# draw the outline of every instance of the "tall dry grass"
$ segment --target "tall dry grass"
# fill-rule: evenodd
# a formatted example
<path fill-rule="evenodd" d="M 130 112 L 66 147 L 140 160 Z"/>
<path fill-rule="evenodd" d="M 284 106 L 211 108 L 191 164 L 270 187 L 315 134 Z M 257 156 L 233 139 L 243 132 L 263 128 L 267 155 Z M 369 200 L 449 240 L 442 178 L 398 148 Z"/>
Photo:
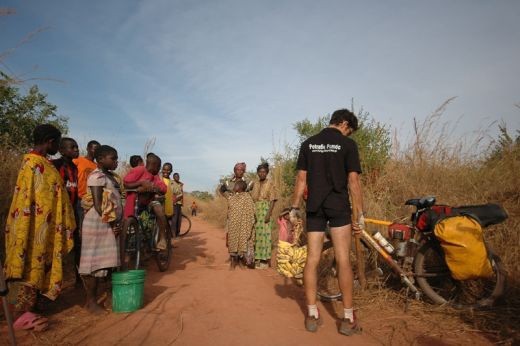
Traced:
<path fill-rule="evenodd" d="M 501 257 L 508 274 L 508 289 L 502 303 L 493 310 L 485 312 L 461 313 L 460 318 L 476 329 L 493 333 L 500 340 L 520 340 L 519 330 L 520 322 L 520 161 L 519 150 L 504 150 L 503 155 L 491 161 L 486 160 L 486 148 L 483 144 L 484 133 L 462 136 L 453 131 L 457 122 L 443 122 L 442 114 L 449 100 L 422 123 L 414 122 L 414 138 L 409 144 L 403 145 L 394 139 L 392 157 L 377 175 L 365 175 L 363 187 L 364 191 L 365 207 L 370 217 L 403 221 L 409 219 L 413 208 L 403 205 L 407 199 L 432 195 L 437 197 L 437 203 L 456 206 L 463 205 L 483 204 L 489 202 L 501 204 L 508 211 L 509 217 L 504 223 L 490 227 L 485 230 L 485 238 L 495 253 Z M 217 198 L 208 205 L 207 219 L 221 226 L 225 225 L 226 202 L 221 198 Z M 286 162 L 282 159 L 274 163 L 270 174 L 280 192 L 286 189 L 281 178 Z M 283 207 L 290 205 L 287 197 L 278 202 L 274 214 L 275 218 Z M 273 155 L 280 158 L 285 155 Z"/>
<path fill-rule="evenodd" d="M 378 218 L 393 220 L 401 220 L 409 216 L 412 209 L 403 205 L 406 199 L 430 195 L 436 196 L 437 203 L 455 206 L 490 203 L 498 203 L 507 210 L 509 217 L 504 223 L 484 229 L 484 236 L 493 251 L 500 256 L 508 274 L 508 288 L 502 302 L 494 310 L 469 313 L 460 313 L 460 318 L 475 328 L 495 335 L 498 340 L 520 340 L 520 236 L 520 149 L 512 150 L 504 149 L 501 156 L 490 161 L 486 159 L 484 147 L 480 150 L 480 136 L 475 136 L 470 143 L 455 139 L 449 135 L 444 124 L 440 124 L 440 114 L 436 113 L 423 123 L 416 126 L 416 138 L 409 146 L 395 153 L 394 157 L 387 164 L 379 176 L 369 185 L 364 185 L 364 195 L 369 215 Z"/>

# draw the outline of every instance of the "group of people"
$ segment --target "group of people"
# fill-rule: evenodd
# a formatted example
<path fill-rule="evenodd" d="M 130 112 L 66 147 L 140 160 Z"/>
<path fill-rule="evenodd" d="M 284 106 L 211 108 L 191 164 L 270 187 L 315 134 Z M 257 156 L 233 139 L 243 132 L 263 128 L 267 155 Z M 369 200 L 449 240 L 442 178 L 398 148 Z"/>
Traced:
<path fill-rule="evenodd" d="M 174 234 L 179 234 L 183 196 L 183 185 L 177 172 L 171 180 L 172 163 L 161 164 L 161 158 L 150 152 L 144 160 L 136 155 L 130 158 L 132 168 L 122 180 L 114 171 L 118 164 L 118 153 L 113 147 L 92 141 L 87 144 L 87 156 L 80 158 L 77 142 L 71 138 L 62 138 L 60 131 L 51 124 L 36 126 L 33 133 L 34 148 L 23 158 L 6 224 L 6 256 L 4 270 L 10 286 L 9 301 L 14 309 L 17 328 L 44 330 L 48 325 L 47 319 L 37 314 L 39 297 L 44 296 L 53 301 L 60 294 L 63 284 L 63 257 L 74 248 L 77 279 L 84 283 L 87 299 L 86 308 L 95 314 L 104 310 L 98 303 L 97 293 L 99 284 L 105 282 L 112 269 L 120 266 L 124 268 L 124 225 L 139 209 L 148 208 L 156 214 L 160 230 L 157 252 L 166 249 L 166 234 L 173 224 Z M 321 324 L 321 316 L 316 304 L 317 272 L 326 228 L 330 229 L 336 260 L 344 311 L 339 327 L 339 333 L 349 335 L 361 331 L 353 310 L 353 277 L 349 255 L 352 233 L 359 232 L 363 226 L 363 200 L 359 176 L 361 169 L 357 144 L 349 137 L 358 127 L 358 120 L 350 110 L 342 109 L 333 113 L 328 127 L 302 143 L 298 156 L 295 189 L 290 208 L 285 209 L 278 217 L 280 240 L 292 241 L 289 220 L 299 217 L 299 209 L 305 193 L 306 230 L 307 234 L 307 258 L 304 270 L 304 286 L 308 309 L 305 320 L 305 328 L 314 333 Z M 246 265 L 260 269 L 268 267 L 272 252 L 273 210 L 278 198 L 278 192 L 272 180 L 268 178 L 269 164 L 263 163 L 257 167 L 257 180 L 248 182 L 244 176 L 246 163 L 236 163 L 233 178 L 221 184 L 218 191 L 228 199 L 227 245 L 232 269 L 239 265 Z M 60 151 L 62 157 L 50 162 L 47 157 Z M 164 206 L 154 198 L 157 194 L 165 196 Z M 126 204 L 122 204 L 122 196 L 126 196 Z M 196 205 L 191 208 L 196 214 Z"/>
<path fill-rule="evenodd" d="M 305 198 L 305 206 L 307 245 L 307 256 L 304 272 L 304 286 L 308 309 L 305 320 L 305 329 L 311 332 L 316 332 L 322 321 L 316 302 L 317 288 L 317 272 L 322 250 L 326 229 L 330 230 L 337 265 L 339 285 L 341 290 L 344 309 L 338 330 L 341 334 L 350 335 L 360 332 L 361 329 L 353 310 L 353 275 L 349 256 L 352 234 L 361 231 L 364 224 L 362 191 L 359 177 L 361 170 L 358 148 L 356 142 L 348 137 L 358 129 L 358 118 L 348 109 L 341 109 L 334 112 L 327 127 L 301 144 L 297 161 L 295 187 L 290 208 L 284 209 L 278 219 L 280 240 L 291 241 L 290 220 L 301 217 L 300 206 Z M 246 167 L 244 163 L 237 163 L 234 168 L 234 176 L 229 180 L 222 183 L 219 189 L 220 193 L 228 198 L 227 243 L 232 270 L 239 263 L 250 264 L 256 259 L 256 268 L 265 268 L 271 256 L 272 211 L 278 197 L 274 184 L 267 177 L 270 168 L 266 163 L 259 165 L 257 169 L 258 180 L 249 183 L 244 177 Z"/>
<path fill-rule="evenodd" d="M 135 210 L 152 209 L 158 220 L 160 235 L 156 251 L 166 250 L 166 233 L 173 229 L 175 234 L 179 234 L 181 210 L 183 202 L 183 185 L 177 172 L 171 180 L 172 163 L 161 164 L 161 159 L 153 153 L 147 154 L 145 162 L 140 156 L 132 156 L 130 160 L 131 168 L 123 179 L 115 173 L 118 163 L 118 154 L 116 149 L 93 140 L 87 144 L 87 154 L 80 158 L 78 144 L 74 139 L 62 136 L 57 128 L 49 124 L 37 125 L 33 132 L 34 148 L 25 155 L 18 176 L 6 224 L 5 237 L 6 255 L 4 268 L 9 287 L 8 300 L 15 319 L 14 327 L 19 329 L 46 330 L 49 321 L 39 313 L 46 304 L 46 299 L 55 300 L 62 290 L 64 275 L 64 257 L 74 249 L 74 265 L 77 286 L 84 286 L 86 293 L 86 309 L 94 314 L 106 311 L 99 303 L 99 285 L 104 286 L 103 292 L 108 288 L 110 272 L 115 268 L 125 269 L 125 235 L 122 231 L 130 218 L 135 216 Z M 55 155 L 59 151 L 61 157 L 50 161 L 47 156 Z M 164 204 L 157 201 L 158 195 L 164 195 Z"/>
<path fill-rule="evenodd" d="M 244 176 L 246 169 L 246 164 L 242 162 L 234 165 L 234 174 L 232 178 L 222 183 L 219 188 L 220 194 L 228 199 L 227 235 L 227 245 L 230 256 L 230 269 L 234 270 L 237 265 L 260 269 L 266 269 L 270 264 L 272 254 L 273 210 L 278 199 L 278 192 L 272 179 L 268 178 L 269 166 L 267 162 L 261 163 L 257 168 L 257 180 L 249 182 Z M 287 228 L 288 222 L 288 210 L 284 210 L 278 218 L 278 222 L 283 225 L 281 235 L 282 240 L 288 240 Z"/>

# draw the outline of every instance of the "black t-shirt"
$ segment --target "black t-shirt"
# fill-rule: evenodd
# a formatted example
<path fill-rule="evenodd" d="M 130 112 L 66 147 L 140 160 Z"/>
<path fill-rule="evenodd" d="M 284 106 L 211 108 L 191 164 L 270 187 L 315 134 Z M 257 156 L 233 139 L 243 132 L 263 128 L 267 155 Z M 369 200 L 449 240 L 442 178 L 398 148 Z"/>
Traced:
<path fill-rule="evenodd" d="M 361 173 L 361 167 L 357 145 L 355 141 L 345 136 L 344 137 L 338 129 L 328 127 L 324 129 L 319 133 L 309 138 L 301 144 L 297 165 L 297 169 L 307 171 L 307 186 L 308 190 L 307 211 L 313 212 L 317 211 L 327 196 L 332 192 L 339 194 L 345 205 L 349 204 L 347 185 L 348 172 L 356 172 Z M 337 206 L 343 210 L 344 206 Z"/>

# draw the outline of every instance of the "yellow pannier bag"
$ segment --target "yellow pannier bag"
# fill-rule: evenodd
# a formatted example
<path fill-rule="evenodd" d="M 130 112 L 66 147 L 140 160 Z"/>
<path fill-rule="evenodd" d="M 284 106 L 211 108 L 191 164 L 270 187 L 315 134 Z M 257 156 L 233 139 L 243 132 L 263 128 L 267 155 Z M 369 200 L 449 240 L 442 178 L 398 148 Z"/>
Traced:
<path fill-rule="evenodd" d="M 493 270 L 490 263 L 484 241 L 482 227 L 474 218 L 463 215 L 459 216 L 448 217 L 437 223 L 434 229 L 434 234 L 440 242 L 445 254 L 445 259 L 452 277 L 457 280 L 466 280 L 480 278 L 490 278 L 493 274 Z"/>

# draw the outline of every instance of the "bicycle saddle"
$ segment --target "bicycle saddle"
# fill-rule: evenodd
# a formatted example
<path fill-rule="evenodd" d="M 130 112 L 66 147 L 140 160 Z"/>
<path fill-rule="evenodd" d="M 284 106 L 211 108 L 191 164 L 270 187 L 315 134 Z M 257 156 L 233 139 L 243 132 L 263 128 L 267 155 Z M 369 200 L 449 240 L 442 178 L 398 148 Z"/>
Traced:
<path fill-rule="evenodd" d="M 433 196 L 429 196 L 421 198 L 410 199 L 405 202 L 405 205 L 409 205 L 417 207 L 419 209 L 428 208 L 434 205 L 436 200 L 437 199 Z"/>

